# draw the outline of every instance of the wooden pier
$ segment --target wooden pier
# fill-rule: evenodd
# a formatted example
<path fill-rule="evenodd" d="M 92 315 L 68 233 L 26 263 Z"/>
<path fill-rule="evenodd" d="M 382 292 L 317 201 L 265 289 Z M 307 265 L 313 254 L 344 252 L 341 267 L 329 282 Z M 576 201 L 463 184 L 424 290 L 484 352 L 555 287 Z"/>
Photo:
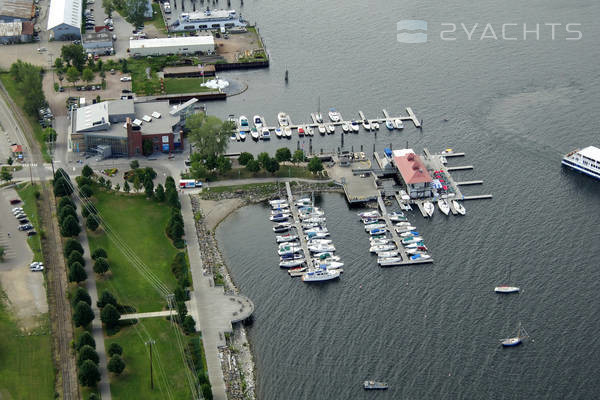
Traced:
<path fill-rule="evenodd" d="M 404 247 L 398 234 L 395 229 L 395 226 L 389 218 L 389 216 L 381 192 L 379 192 L 377 197 L 378 205 L 380 209 L 382 216 L 385 222 L 395 244 L 396 244 L 397 250 L 402 260 L 401 265 L 408 265 L 417 264 L 432 263 L 433 259 L 432 258 L 420 260 L 412 260 L 406 252 Z"/>
<path fill-rule="evenodd" d="M 462 200 L 474 200 L 487 199 L 491 199 L 494 197 L 490 194 L 486 194 L 482 195 L 478 195 L 464 196 L 463 195 Z"/>
<path fill-rule="evenodd" d="M 460 166 L 446 167 L 446 170 L 449 171 L 456 171 L 465 170 L 469 170 L 475 168 L 471 165 L 466 165 L 468 166 Z"/>
<path fill-rule="evenodd" d="M 313 269 L 311 253 L 310 253 L 304 232 L 302 228 L 302 224 L 297 207 L 296 207 L 289 182 L 285 182 L 286 189 L 288 200 L 289 205 L 291 210 L 297 235 L 300 241 L 301 246 L 304 253 L 305 261 L 309 270 Z"/>
<path fill-rule="evenodd" d="M 465 181 L 457 182 L 455 183 L 460 186 L 473 185 L 477 185 L 482 184 L 485 182 L 482 180 L 474 180 L 470 181 Z"/>

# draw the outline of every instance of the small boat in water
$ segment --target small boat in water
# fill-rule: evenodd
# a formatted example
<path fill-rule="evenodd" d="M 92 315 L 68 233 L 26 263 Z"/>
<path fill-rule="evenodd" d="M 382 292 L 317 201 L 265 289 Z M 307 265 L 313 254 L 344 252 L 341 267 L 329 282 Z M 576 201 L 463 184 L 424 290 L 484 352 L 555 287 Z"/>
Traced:
<path fill-rule="evenodd" d="M 328 252 L 334 252 L 336 249 L 334 245 L 330 244 L 314 244 L 316 245 L 312 245 L 308 246 L 308 250 L 313 253 Z"/>
<path fill-rule="evenodd" d="M 366 390 L 384 390 L 388 389 L 389 385 L 385 382 L 376 381 L 370 380 L 368 380 L 363 382 L 363 388 Z"/>
<path fill-rule="evenodd" d="M 276 236 L 276 242 L 279 243 L 292 242 L 297 240 L 299 236 L 290 234 L 286 234 L 284 235 L 280 235 Z"/>
<path fill-rule="evenodd" d="M 365 231 L 370 231 L 374 229 L 378 229 L 385 228 L 386 226 L 386 224 L 369 224 L 365 226 Z"/>
<path fill-rule="evenodd" d="M 282 213 L 278 214 L 272 215 L 268 218 L 272 221 L 275 222 L 282 222 L 287 221 L 290 216 L 290 214 Z"/>
<path fill-rule="evenodd" d="M 386 252 L 384 251 L 396 250 L 396 246 L 392 243 L 388 243 L 386 244 L 371 245 L 369 251 L 373 253 Z"/>
<path fill-rule="evenodd" d="M 401 265 L 402 263 L 402 258 L 400 257 L 383 257 L 377 259 L 378 264 L 383 267 L 390 266 L 394 266 Z"/>
<path fill-rule="evenodd" d="M 344 133 L 348 133 L 350 130 L 350 125 L 349 127 L 348 123 L 344 122 L 341 126 Z"/>
<path fill-rule="evenodd" d="M 308 126 L 306 126 L 306 135 L 309 136 L 314 136 L 314 131 L 312 127 Z"/>
<path fill-rule="evenodd" d="M 337 261 L 339 261 L 342 259 L 338 256 L 336 256 L 331 252 L 320 252 L 318 253 L 313 253 L 313 258 L 316 260 Z"/>
<path fill-rule="evenodd" d="M 400 234 L 402 233 L 409 232 L 416 229 L 416 227 L 414 226 L 409 225 L 407 226 L 400 226 L 395 228 L 395 231 Z"/>
<path fill-rule="evenodd" d="M 517 336 L 504 339 L 501 339 L 501 345 L 504 347 L 512 347 L 517 346 L 522 343 L 523 339 L 527 338 L 529 337 L 527 333 L 524 328 L 523 329 L 520 323 L 519 324 L 516 335 Z"/>
<path fill-rule="evenodd" d="M 300 137 L 304 137 L 305 135 L 305 130 L 303 126 L 299 126 L 297 130 L 298 132 L 298 136 Z"/>
<path fill-rule="evenodd" d="M 309 283 L 312 282 L 322 282 L 337 279 L 339 278 L 341 274 L 339 270 L 318 269 L 314 271 L 310 271 L 301 276 L 302 281 Z"/>
<path fill-rule="evenodd" d="M 268 128 L 264 127 L 261 131 L 261 136 L 259 137 L 263 140 L 270 140 L 271 137 L 270 132 Z"/>
<path fill-rule="evenodd" d="M 379 218 L 380 216 L 380 215 L 379 211 L 373 210 L 375 211 L 369 211 L 358 213 L 358 216 L 361 218 Z"/>
<path fill-rule="evenodd" d="M 384 245 L 390 243 L 390 239 L 384 238 L 370 238 L 370 244 L 371 246 L 378 245 Z"/>
<path fill-rule="evenodd" d="M 329 134 L 333 134 L 335 131 L 335 126 L 332 124 L 328 124 L 326 125 L 327 133 Z"/>
<path fill-rule="evenodd" d="M 319 126 L 318 124 L 318 130 L 321 135 L 325 135 L 327 132 L 327 127 L 326 129 L 325 125 L 320 124 Z"/>
<path fill-rule="evenodd" d="M 399 118 L 398 118 L 394 120 L 394 122 L 395 128 L 400 130 L 404 128 L 404 126 L 403 121 Z"/>
<path fill-rule="evenodd" d="M 424 247 L 424 243 L 423 241 L 419 241 L 417 242 L 408 244 L 404 247 L 407 249 L 419 249 L 420 247 Z"/>
<path fill-rule="evenodd" d="M 358 133 L 359 131 L 359 124 L 356 120 L 352 120 L 350 124 L 350 126 L 351 130 L 355 133 Z"/>
<path fill-rule="evenodd" d="M 284 135 L 287 138 L 291 138 L 292 136 L 292 130 L 289 126 L 285 126 L 283 129 Z"/>
<path fill-rule="evenodd" d="M 512 293 L 517 293 L 521 290 L 520 289 L 519 287 L 509 286 L 498 286 L 493 290 L 497 293 L 507 294 Z"/>
<path fill-rule="evenodd" d="M 430 217 L 433 215 L 435 208 L 434 204 L 432 202 L 428 201 L 424 201 L 422 205 L 427 215 Z"/>
<path fill-rule="evenodd" d="M 304 255 L 299 252 L 295 252 L 297 253 L 287 253 L 280 256 L 280 261 L 293 260 L 303 259 L 304 257 Z"/>
<path fill-rule="evenodd" d="M 324 227 L 320 226 L 317 226 L 317 227 L 306 229 L 305 232 L 308 236 L 311 236 L 311 234 L 322 233 L 329 233 L 328 229 Z"/>
<path fill-rule="evenodd" d="M 371 126 L 371 125 L 367 119 L 364 119 L 362 122 L 363 127 L 366 131 L 370 131 L 372 127 Z"/>
<path fill-rule="evenodd" d="M 410 255 L 410 259 L 414 261 L 419 260 L 423 260 L 430 259 L 431 257 L 430 255 L 424 254 L 415 254 L 411 256 Z"/>
<path fill-rule="evenodd" d="M 386 120 L 385 123 L 387 129 L 391 131 L 395 129 L 394 123 L 390 120 Z"/>
<path fill-rule="evenodd" d="M 291 223 L 280 223 L 273 226 L 273 230 L 275 233 L 279 233 L 286 232 L 290 230 L 292 226 Z"/>
<path fill-rule="evenodd" d="M 419 236 L 410 236 L 412 237 L 403 238 L 401 241 L 403 245 L 405 245 L 417 243 L 423 240 L 423 238 Z"/>
<path fill-rule="evenodd" d="M 332 122 L 339 122 L 341 119 L 341 114 L 334 108 L 330 108 L 328 113 L 329 117 Z"/>
<path fill-rule="evenodd" d="M 379 130 L 379 126 L 380 127 L 379 123 L 375 121 L 371 121 L 371 126 L 373 130 Z"/>
<path fill-rule="evenodd" d="M 374 229 L 369 231 L 369 233 L 371 236 L 375 236 L 382 235 L 386 234 L 387 230 L 386 228 L 380 228 L 378 229 Z"/>
<path fill-rule="evenodd" d="M 400 233 L 400 237 L 404 237 L 417 236 L 419 235 L 419 232 L 417 231 L 412 230 L 410 231 Z"/>
<path fill-rule="evenodd" d="M 278 122 L 281 127 L 286 127 L 290 125 L 290 122 L 289 117 L 286 113 L 282 112 L 279 112 L 277 118 L 278 118 Z"/>
<path fill-rule="evenodd" d="M 315 114 L 315 118 L 317 123 L 323 123 L 323 119 L 322 114 L 321 112 L 316 112 Z"/>
<path fill-rule="evenodd" d="M 464 206 L 462 204 L 455 200 L 454 201 L 453 199 L 452 204 L 454 208 L 460 215 L 464 215 L 466 214 L 466 210 Z"/>
<path fill-rule="evenodd" d="M 377 252 L 377 256 L 382 258 L 393 257 L 397 257 L 399 254 L 400 253 L 396 250 L 389 250 L 391 251 L 387 251 Z"/>
<path fill-rule="evenodd" d="M 440 211 L 446 215 L 449 215 L 450 209 L 448 202 L 446 199 L 438 199 L 437 203 L 440 210 Z"/>
<path fill-rule="evenodd" d="M 328 245 L 333 243 L 333 240 L 329 239 L 317 238 L 312 238 L 307 241 L 307 245 L 310 246 L 322 244 Z"/>
<path fill-rule="evenodd" d="M 253 118 L 253 123 L 257 130 L 261 130 L 264 124 L 264 120 L 261 116 L 257 115 L 256 114 Z"/>
<path fill-rule="evenodd" d="M 305 261 L 305 259 L 304 258 L 300 258 L 298 259 L 294 259 L 282 261 L 279 264 L 280 268 L 292 268 L 301 266 Z"/>
<path fill-rule="evenodd" d="M 242 115 L 242 116 L 239 117 L 238 121 L 240 130 L 246 131 L 250 130 L 248 119 L 247 117 Z"/>
<path fill-rule="evenodd" d="M 288 274 L 292 277 L 302 276 L 305 272 L 307 269 L 306 267 L 302 266 L 298 267 L 292 268 L 289 270 L 288 269 Z"/>
<path fill-rule="evenodd" d="M 283 130 L 280 128 L 276 128 L 275 131 L 275 135 L 279 138 L 281 138 L 283 135 Z"/>
<path fill-rule="evenodd" d="M 260 134 L 256 128 L 252 128 L 250 133 L 253 140 L 258 140 L 260 138 Z"/>

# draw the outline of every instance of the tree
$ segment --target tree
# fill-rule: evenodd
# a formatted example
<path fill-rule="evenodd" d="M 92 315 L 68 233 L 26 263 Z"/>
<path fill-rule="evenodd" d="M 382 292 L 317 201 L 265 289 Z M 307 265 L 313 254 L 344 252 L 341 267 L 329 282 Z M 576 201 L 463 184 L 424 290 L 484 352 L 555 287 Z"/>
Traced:
<path fill-rule="evenodd" d="M 144 188 L 146 196 L 147 197 L 151 199 L 153 197 L 154 193 L 154 184 L 152 180 L 149 176 L 146 176 L 144 179 Z"/>
<path fill-rule="evenodd" d="M 155 190 L 154 196 L 155 200 L 159 202 L 163 202 L 165 199 L 165 192 L 163 187 L 162 184 L 158 184 Z"/>
<path fill-rule="evenodd" d="M 77 363 L 80 367 L 86 360 L 90 360 L 97 364 L 99 363 L 99 358 L 98 354 L 94 348 L 88 345 L 84 345 L 79 350 L 79 354 L 77 362 Z"/>
<path fill-rule="evenodd" d="M 133 171 L 134 170 L 139 168 L 139 161 L 137 160 L 132 160 L 130 163 L 130 167 Z"/>
<path fill-rule="evenodd" d="M 86 185 L 81 186 L 79 190 L 79 193 L 82 197 L 87 198 L 91 197 L 93 195 L 93 191 L 91 187 L 91 186 L 86 184 Z"/>
<path fill-rule="evenodd" d="M 112 0 L 102 0 L 102 5 L 104 9 L 106 14 L 107 14 L 108 18 L 111 18 L 112 11 L 114 10 L 114 5 Z"/>
<path fill-rule="evenodd" d="M 58 57 L 55 59 L 54 66 L 58 73 L 59 72 L 63 70 L 64 64 L 62 58 Z"/>
<path fill-rule="evenodd" d="M 267 169 L 266 168 L 266 166 L 270 158 L 269 154 L 265 152 L 261 152 L 257 157 L 257 161 L 260 163 L 261 168 Z"/>
<path fill-rule="evenodd" d="M 90 166 L 86 164 L 83 168 L 81 174 L 83 176 L 87 178 L 90 178 L 94 173 L 91 167 L 88 167 Z"/>
<path fill-rule="evenodd" d="M 295 163 L 304 162 L 305 160 L 305 156 L 304 151 L 299 149 L 295 151 L 293 156 L 293 160 Z"/>
<path fill-rule="evenodd" d="M 248 152 L 242 152 L 238 158 L 238 161 L 240 165 L 246 166 L 250 160 L 253 160 L 254 158 L 252 154 Z"/>
<path fill-rule="evenodd" d="M 183 224 L 179 221 L 175 221 L 168 227 L 168 231 L 167 233 L 170 238 L 175 241 L 176 240 L 181 238 L 184 234 L 184 228 Z"/>
<path fill-rule="evenodd" d="M 213 399 L 212 390 L 210 384 L 206 383 L 208 384 L 202 384 L 201 387 L 202 392 L 204 400 L 211 400 Z"/>
<path fill-rule="evenodd" d="M 71 237 L 76 236 L 80 233 L 81 229 L 78 222 L 76 218 L 69 214 L 62 222 L 60 227 L 61 235 L 64 237 Z"/>
<path fill-rule="evenodd" d="M 66 73 L 66 77 L 69 82 L 73 83 L 79 80 L 80 76 L 80 72 L 79 71 L 76 67 L 72 66 L 68 68 Z"/>
<path fill-rule="evenodd" d="M 182 324 L 184 332 L 188 334 L 195 332 L 195 322 L 193 318 L 189 315 L 187 315 L 184 319 Z"/>
<path fill-rule="evenodd" d="M 69 266 L 69 269 L 68 278 L 70 282 L 74 282 L 78 283 L 86 280 L 87 278 L 87 274 L 81 263 L 76 262 Z"/>
<path fill-rule="evenodd" d="M 83 301 L 89 305 L 91 305 L 91 298 L 87 290 L 81 287 L 77 287 L 77 288 L 73 297 L 72 304 L 76 305 L 77 304 L 81 301 Z"/>
<path fill-rule="evenodd" d="M 89 68 L 84 68 L 82 74 L 82 78 L 84 81 L 89 83 L 90 82 L 94 80 L 95 76 L 94 72 Z"/>
<path fill-rule="evenodd" d="M 58 217 L 59 221 L 63 221 L 66 217 L 70 215 L 76 218 L 77 220 L 77 215 L 75 210 L 72 206 L 68 205 L 58 210 Z"/>
<path fill-rule="evenodd" d="M 9 182 L 11 181 L 13 177 L 10 171 L 6 169 L 2 169 L 0 172 L 0 180 L 4 181 Z"/>
<path fill-rule="evenodd" d="M 103 274 L 107 272 L 109 268 L 109 264 L 105 258 L 100 257 L 96 259 L 93 267 L 93 271 L 98 274 Z"/>
<path fill-rule="evenodd" d="M 74 263 L 77 262 L 81 264 L 81 265 L 85 265 L 85 261 L 83 258 L 82 253 L 76 250 L 72 250 L 67 257 L 67 265 L 70 266 Z"/>
<path fill-rule="evenodd" d="M 132 24 L 137 27 L 142 25 L 144 21 L 146 12 L 147 12 L 148 4 L 146 0 L 125 0 L 126 7 L 127 11 L 127 20 Z"/>
<path fill-rule="evenodd" d="M 99 226 L 99 223 L 97 217 L 94 215 L 89 215 L 86 219 L 86 227 L 92 231 L 96 231 Z"/>
<path fill-rule="evenodd" d="M 78 240 L 71 238 L 70 238 L 65 242 L 64 250 L 64 254 L 68 257 L 71 253 L 73 251 L 77 251 L 81 254 L 83 254 L 84 250 L 82 246 Z"/>
<path fill-rule="evenodd" d="M 57 137 L 57 134 L 55 130 L 51 127 L 46 127 L 42 132 L 42 137 L 44 142 L 55 142 Z"/>
<path fill-rule="evenodd" d="M 115 191 L 119 192 L 121 188 L 119 183 L 118 182 L 115 186 Z"/>
<path fill-rule="evenodd" d="M 111 357 L 115 355 L 122 355 L 123 351 L 123 348 L 117 343 L 111 343 L 111 344 L 108 349 L 108 353 L 109 357 Z"/>
<path fill-rule="evenodd" d="M 110 304 L 114 306 L 115 308 L 119 308 L 118 302 L 117 301 L 115 297 L 109 291 L 105 290 L 104 290 L 101 295 L 97 303 L 98 308 L 102 308 L 107 305 Z"/>
<path fill-rule="evenodd" d="M 275 157 L 278 162 L 290 161 L 292 156 L 290 150 L 286 147 L 284 148 L 279 148 L 276 152 L 276 153 Z"/>
<path fill-rule="evenodd" d="M 120 355 L 116 354 L 111 357 L 107 365 L 108 372 L 109 371 L 118 375 L 120 375 L 125 368 L 125 363 L 121 357 Z"/>
<path fill-rule="evenodd" d="M 119 324 L 120 314 L 116 307 L 111 304 L 107 304 L 102 308 L 101 315 L 101 319 L 104 324 L 109 328 L 113 328 Z"/>
<path fill-rule="evenodd" d="M 75 68 L 79 71 L 82 71 L 86 61 L 86 56 L 83 48 L 81 44 L 72 44 L 70 45 L 64 45 L 61 50 L 61 57 L 67 64 L 69 63 Z"/>
<path fill-rule="evenodd" d="M 190 141 L 196 145 L 202 159 L 207 159 L 209 155 L 215 157 L 224 153 L 227 147 L 231 133 L 235 131 L 235 124 L 230 121 L 223 121 L 216 117 L 199 113 L 189 116 L 186 120 L 186 127 L 190 132 Z M 206 166 L 210 169 L 213 168 Z"/>
<path fill-rule="evenodd" d="M 101 377 L 99 372 L 98 367 L 94 362 L 90 360 L 85 360 L 82 364 L 79 369 L 78 378 L 80 383 L 84 386 L 91 387 L 95 386 Z"/>
<path fill-rule="evenodd" d="M 7 164 L 10 165 L 12 165 L 14 161 L 12 157 L 9 156 L 7 160 Z"/>
<path fill-rule="evenodd" d="M 166 200 L 167 198 L 167 204 L 171 207 L 180 209 L 181 207 L 180 201 L 176 191 L 170 190 L 167 193 Z"/>
<path fill-rule="evenodd" d="M 260 169 L 260 165 L 258 161 L 254 160 L 251 160 L 247 163 L 246 168 L 249 172 L 258 172 Z"/>
<path fill-rule="evenodd" d="M 172 176 L 167 176 L 165 182 L 165 191 L 172 190 L 176 191 L 175 181 L 174 180 Z"/>
<path fill-rule="evenodd" d="M 218 171 L 222 174 L 230 170 L 231 170 L 232 167 L 230 159 L 227 158 L 222 155 L 220 155 L 217 159 L 217 167 Z"/>
<path fill-rule="evenodd" d="M 48 106 L 47 105 L 42 87 L 42 69 L 29 63 L 19 60 L 11 65 L 10 72 L 12 76 L 17 83 L 17 87 L 24 101 L 24 105 L 23 107 L 28 114 L 37 117 L 39 108 Z"/>
<path fill-rule="evenodd" d="M 191 163 L 190 170 L 191 177 L 195 179 L 205 179 L 209 174 L 208 170 L 201 160 L 199 161 L 194 161 Z"/>
<path fill-rule="evenodd" d="M 130 186 L 128 182 L 126 180 L 124 183 L 123 190 L 127 193 L 131 192 L 130 191 Z"/>
<path fill-rule="evenodd" d="M 83 186 L 92 184 L 92 179 L 88 177 L 82 175 L 76 177 L 75 180 L 79 188 L 80 187 L 81 188 Z M 98 181 L 100 183 L 102 183 L 104 180 L 105 179 L 101 176 Z"/>
<path fill-rule="evenodd" d="M 144 156 L 148 156 L 152 154 L 153 152 L 153 147 L 152 140 L 148 139 L 143 139 L 142 142 L 142 153 Z"/>
<path fill-rule="evenodd" d="M 88 398 L 88 400 L 101 400 L 96 393 L 91 393 Z"/>
<path fill-rule="evenodd" d="M 311 172 L 315 173 L 319 172 L 323 170 L 323 166 L 322 162 L 319 158 L 315 156 L 309 161 L 308 168 Z"/>
<path fill-rule="evenodd" d="M 62 197 L 59 202 L 58 207 L 59 210 L 67 205 L 72 207 L 75 209 L 76 207 L 74 203 L 70 197 Z"/>
<path fill-rule="evenodd" d="M 136 175 L 134 178 L 133 183 L 133 187 L 136 192 L 140 190 L 142 186 L 139 176 Z"/>
<path fill-rule="evenodd" d="M 98 248 L 92 252 L 91 258 L 95 260 L 100 257 L 105 258 L 107 258 L 107 252 L 102 248 Z"/>
<path fill-rule="evenodd" d="M 265 168 L 268 172 L 272 173 L 272 174 L 279 170 L 280 167 L 278 161 L 274 158 L 269 158 L 269 159 Z"/>
<path fill-rule="evenodd" d="M 60 197 L 66 196 L 70 195 L 73 191 L 73 190 L 72 186 L 68 183 L 64 177 L 58 177 L 60 178 L 54 180 L 54 192 L 55 196 Z"/>
<path fill-rule="evenodd" d="M 95 341 L 90 333 L 86 331 L 84 331 L 79 337 L 77 342 L 76 345 L 76 349 L 78 350 L 82 348 L 84 346 L 89 346 L 95 349 L 96 345 Z"/>
<path fill-rule="evenodd" d="M 73 319 L 76 327 L 84 327 L 88 325 L 94 318 L 94 313 L 89 304 L 82 301 L 75 306 L 75 309 L 73 315 Z"/>

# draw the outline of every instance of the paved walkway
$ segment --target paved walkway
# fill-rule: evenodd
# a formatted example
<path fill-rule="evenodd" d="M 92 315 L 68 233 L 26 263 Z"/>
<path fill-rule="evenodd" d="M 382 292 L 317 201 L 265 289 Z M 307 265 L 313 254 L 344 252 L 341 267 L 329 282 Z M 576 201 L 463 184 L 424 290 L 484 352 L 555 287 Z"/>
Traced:
<path fill-rule="evenodd" d="M 236 295 L 226 295 L 222 286 L 215 287 L 211 275 L 205 275 L 195 226 L 190 195 L 180 195 L 184 221 L 191 221 L 185 224 L 185 235 L 194 289 L 190 294 L 190 302 L 189 312 L 195 320 L 202 334 L 209 378 L 212 388 L 214 400 L 227 400 L 224 378 L 219 357 L 218 347 L 225 346 L 224 332 L 232 332 L 232 322 L 240 321 L 250 316 L 254 308 L 253 304 L 247 297 Z"/>
<path fill-rule="evenodd" d="M 78 238 L 84 250 L 85 269 L 88 277 L 85 283 L 85 287 L 91 298 L 92 303 L 91 307 L 94 312 L 95 317 L 91 325 L 91 332 L 96 344 L 96 348 L 99 358 L 99 367 L 101 374 L 101 379 L 97 386 L 102 400 L 112 400 L 107 368 L 107 356 L 105 348 L 104 338 L 100 316 L 100 311 L 97 306 L 98 296 L 95 277 L 93 270 L 93 266 L 94 260 L 91 259 L 91 254 L 87 234 L 84 227 Z M 74 199 L 77 206 L 77 211 L 80 222 L 82 226 L 86 223 L 81 213 L 82 208 L 80 202 Z"/>
<path fill-rule="evenodd" d="M 275 177 L 271 178 L 259 178 L 237 179 L 225 180 L 207 183 L 206 182 L 205 187 L 216 187 L 229 186 L 240 185 L 253 184 L 275 182 L 290 182 L 297 181 L 295 182 L 316 183 L 325 183 L 332 182 L 332 179 L 318 179 L 290 178 L 278 178 Z"/>
<path fill-rule="evenodd" d="M 125 314 L 121 315 L 120 320 L 126 320 L 146 318 L 161 317 L 167 317 L 175 314 L 175 311 L 167 310 L 163 310 L 165 311 L 151 312 L 141 313 L 137 313 Z"/>

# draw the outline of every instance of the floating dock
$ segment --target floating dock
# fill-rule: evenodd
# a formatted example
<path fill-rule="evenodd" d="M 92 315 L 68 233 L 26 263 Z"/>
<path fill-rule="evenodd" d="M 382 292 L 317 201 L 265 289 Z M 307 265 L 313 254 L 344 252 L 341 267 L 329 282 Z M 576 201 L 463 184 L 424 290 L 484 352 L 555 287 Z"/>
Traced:
<path fill-rule="evenodd" d="M 302 224 L 300 219 L 298 210 L 295 204 L 291 189 L 290 182 L 285 182 L 286 189 L 288 200 L 289 205 L 291 210 L 297 235 L 300 241 L 301 246 L 304 253 L 305 261 L 307 265 L 308 269 L 312 269 L 311 260 L 311 254 L 309 250 L 304 232 L 302 228 Z"/>
<path fill-rule="evenodd" d="M 474 180 L 472 181 L 465 181 L 457 182 L 455 183 L 459 186 L 474 185 L 484 184 L 483 183 L 485 182 L 482 180 Z"/>
<path fill-rule="evenodd" d="M 447 167 L 446 170 L 449 171 L 455 171 L 466 170 L 470 170 L 474 168 L 472 165 L 467 165 L 469 166 L 461 166 Z"/>

